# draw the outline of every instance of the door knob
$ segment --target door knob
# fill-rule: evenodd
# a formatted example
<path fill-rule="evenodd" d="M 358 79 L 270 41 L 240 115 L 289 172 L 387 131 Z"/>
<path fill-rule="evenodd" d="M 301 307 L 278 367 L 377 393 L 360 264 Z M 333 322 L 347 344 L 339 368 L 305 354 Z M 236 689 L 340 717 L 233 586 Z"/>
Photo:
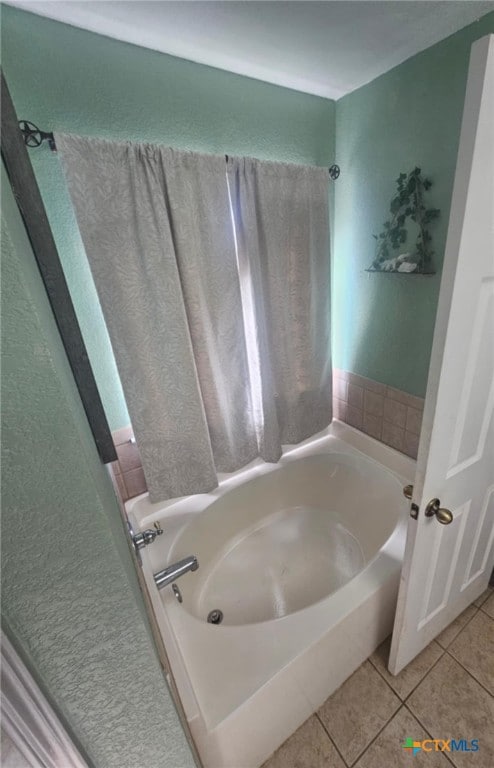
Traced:
<path fill-rule="evenodd" d="M 444 525 L 450 524 L 453 520 L 453 516 L 450 510 L 440 507 L 440 499 L 434 498 L 427 504 L 425 512 L 425 517 L 431 517 L 435 516 L 438 522 Z"/>
<path fill-rule="evenodd" d="M 410 500 L 412 499 L 413 491 L 413 485 L 409 484 L 403 487 L 403 494 L 406 498 Z"/>

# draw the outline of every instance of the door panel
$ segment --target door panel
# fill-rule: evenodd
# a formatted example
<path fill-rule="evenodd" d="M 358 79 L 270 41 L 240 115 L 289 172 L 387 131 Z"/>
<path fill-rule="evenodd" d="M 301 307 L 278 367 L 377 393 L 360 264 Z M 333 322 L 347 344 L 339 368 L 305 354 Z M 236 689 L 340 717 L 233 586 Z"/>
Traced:
<path fill-rule="evenodd" d="M 494 348 L 493 339 L 494 317 L 494 278 L 486 275 L 481 281 L 475 318 L 473 325 L 470 350 L 466 366 L 466 373 L 458 405 L 458 415 L 452 445 L 449 466 L 446 477 L 450 478 L 475 463 L 482 457 L 488 432 L 489 423 L 492 418 L 494 399 L 494 382 L 489 380 L 487 376 L 477 376 L 478 371 L 483 367 L 489 370 L 494 370 Z M 476 407 L 478 403 L 486 403 L 485 409 Z"/>
<path fill-rule="evenodd" d="M 471 548 L 462 586 L 461 591 L 465 590 L 471 584 L 487 570 L 488 558 L 493 546 L 494 538 L 494 484 L 487 489 L 479 521 Z"/>

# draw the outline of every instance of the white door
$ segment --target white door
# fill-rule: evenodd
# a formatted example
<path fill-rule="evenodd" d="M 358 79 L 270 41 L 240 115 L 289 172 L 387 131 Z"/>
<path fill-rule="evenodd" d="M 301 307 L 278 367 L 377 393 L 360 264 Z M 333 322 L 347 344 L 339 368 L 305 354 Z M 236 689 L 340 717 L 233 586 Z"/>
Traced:
<path fill-rule="evenodd" d="M 411 660 L 486 588 L 494 563 L 494 140 L 494 34 L 476 41 L 472 49 L 441 286 L 413 495 L 416 519 L 410 518 L 389 665 L 390 671 L 395 675 Z M 429 507 L 430 516 L 426 516 L 427 506 L 434 498 L 441 501 Z M 452 522 L 448 525 L 446 509 L 452 513 Z"/>

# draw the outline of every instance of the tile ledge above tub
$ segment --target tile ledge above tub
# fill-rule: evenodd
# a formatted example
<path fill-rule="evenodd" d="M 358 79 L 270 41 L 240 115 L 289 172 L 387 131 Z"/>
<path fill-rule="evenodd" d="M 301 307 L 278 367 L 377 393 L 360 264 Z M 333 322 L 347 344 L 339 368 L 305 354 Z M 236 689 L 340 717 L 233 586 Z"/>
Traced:
<path fill-rule="evenodd" d="M 333 407 L 334 417 L 414 459 L 417 458 L 418 447 L 424 404 L 424 399 L 354 373 L 340 369 L 333 369 Z"/>

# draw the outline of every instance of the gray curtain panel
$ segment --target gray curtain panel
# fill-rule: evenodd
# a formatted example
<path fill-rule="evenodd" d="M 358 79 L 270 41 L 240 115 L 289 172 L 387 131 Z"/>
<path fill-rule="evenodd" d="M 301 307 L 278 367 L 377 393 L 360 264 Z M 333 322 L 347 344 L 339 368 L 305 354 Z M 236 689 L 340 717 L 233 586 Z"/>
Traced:
<path fill-rule="evenodd" d="M 257 456 L 257 442 L 252 413 L 249 378 L 234 239 L 223 157 L 204 156 L 145 144 L 117 143 L 60 134 L 56 137 L 77 219 L 106 321 L 152 501 L 212 490 L 217 484 L 216 471 L 233 471 Z"/>
<path fill-rule="evenodd" d="M 57 142 L 85 248 L 109 332 L 152 501 L 209 491 L 217 485 L 217 472 L 233 472 L 259 455 L 267 461 L 278 461 L 282 443 L 296 443 L 327 426 L 331 420 L 330 301 L 328 198 L 328 170 L 231 158 L 226 169 L 224 157 L 207 156 L 146 144 L 118 143 L 58 134 Z"/>
<path fill-rule="evenodd" d="M 256 404 L 264 425 L 261 454 L 267 461 L 279 458 L 281 444 L 297 443 L 327 426 L 332 420 L 332 387 L 330 341 L 330 266 L 328 169 L 257 161 L 246 158 L 229 158 L 228 177 L 236 231 L 239 267 L 245 276 L 242 286 L 246 305 L 255 323 L 260 373 Z"/>

